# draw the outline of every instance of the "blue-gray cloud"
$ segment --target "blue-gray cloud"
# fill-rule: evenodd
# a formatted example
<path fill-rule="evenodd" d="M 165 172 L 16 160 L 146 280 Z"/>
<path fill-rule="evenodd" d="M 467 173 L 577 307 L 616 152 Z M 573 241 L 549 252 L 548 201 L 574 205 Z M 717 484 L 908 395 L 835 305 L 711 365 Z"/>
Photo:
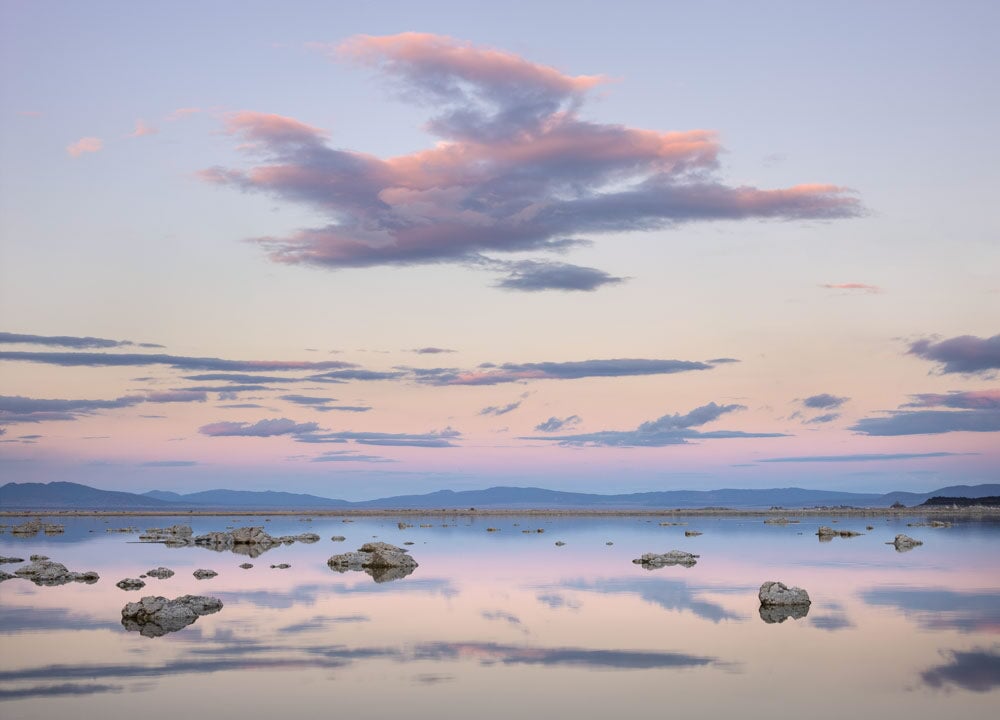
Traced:
<path fill-rule="evenodd" d="M 550 441 L 565 446 L 642 447 L 658 447 L 687 444 L 691 439 L 715 439 L 784 437 L 782 433 L 750 433 L 739 431 L 699 431 L 692 428 L 712 422 L 725 413 L 746 409 L 744 405 L 719 405 L 713 402 L 683 414 L 665 415 L 655 420 L 645 422 L 633 430 L 620 431 L 610 430 L 578 434 L 522 437 L 521 439 Z"/>
<path fill-rule="evenodd" d="M 196 461 L 168 460 L 162 461 L 154 461 L 144 462 L 139 465 L 142 467 L 174 468 L 179 467 L 191 467 L 201 464 Z"/>
<path fill-rule="evenodd" d="M 925 685 L 935 688 L 946 688 L 953 686 L 975 692 L 987 693 L 1000 687 L 1000 654 L 995 650 L 972 650 L 970 651 L 953 651 L 949 654 L 950 660 L 947 664 L 931 668 L 921 673 L 921 678 Z"/>
<path fill-rule="evenodd" d="M 520 407 L 522 401 L 517 401 L 501 406 L 488 406 L 479 411 L 478 415 L 485 416 L 500 416 L 513 411 Z"/>
<path fill-rule="evenodd" d="M 1000 410 L 987 409 L 985 410 L 938 410 L 894 411 L 885 417 L 867 418 L 861 419 L 849 429 L 858 433 L 871 436 L 900 436 L 907 435 L 940 434 L 955 432 L 1000 432 Z"/>
<path fill-rule="evenodd" d="M 369 406 L 332 405 L 336 398 L 306 396 L 290 394 L 279 396 L 281 399 L 296 404 L 309 407 L 317 411 L 324 412 L 334 411 L 351 412 L 366 412 L 373 409 Z"/>
<path fill-rule="evenodd" d="M 761 459 L 756 461 L 762 463 L 820 463 L 843 462 L 893 461 L 913 459 L 949 457 L 967 455 L 967 453 L 943 452 L 930 452 L 928 453 L 885 453 L 807 456 L 782 457 Z"/>
<path fill-rule="evenodd" d="M 851 398 L 845 397 L 840 397 L 827 393 L 822 393 L 802 399 L 803 406 L 813 409 L 834 409 L 840 407 Z"/>
<path fill-rule="evenodd" d="M 946 407 L 958 409 L 969 409 L 1000 410 L 1000 390 L 983 390 L 981 391 L 953 391 L 945 394 L 929 393 L 912 395 L 913 401 L 904 405 L 903 407 Z"/>
<path fill-rule="evenodd" d="M 323 373 L 308 376 L 306 379 L 314 381 L 337 383 L 354 380 L 363 381 L 385 380 L 396 379 L 404 376 L 406 373 L 399 371 L 375 371 L 359 369 L 351 370 L 339 370 Z"/>
<path fill-rule="evenodd" d="M 617 277 L 599 269 L 557 262 L 529 260 L 507 264 L 508 274 L 497 282 L 495 286 L 503 289 L 530 292 L 537 292 L 550 290 L 565 291 L 581 291 L 592 292 L 604 286 L 624 283 L 628 278 Z"/>
<path fill-rule="evenodd" d="M 541 432 L 558 432 L 562 430 L 568 430 L 578 425 L 583 420 L 577 415 L 571 415 L 564 418 L 560 418 L 553 416 L 535 426 L 535 430 Z"/>
<path fill-rule="evenodd" d="M 842 416 L 840 413 L 825 413 L 803 421 L 806 424 L 823 424 L 835 421 Z"/>
<path fill-rule="evenodd" d="M 981 338 L 969 335 L 955 337 L 935 342 L 930 339 L 922 339 L 911 343 L 908 353 L 939 364 L 939 372 L 944 373 L 979 374 L 990 373 L 1000 368 L 1000 334 L 987 338 Z"/>
<path fill-rule="evenodd" d="M 202 370 L 235 371 L 239 372 L 272 371 L 327 370 L 341 368 L 355 368 L 356 364 L 337 361 L 306 362 L 302 361 L 247 361 L 192 357 L 163 354 L 76 352 L 46 352 L 0 351 L 0 360 L 40 363 L 68 367 L 102 367 L 164 365 L 176 369 L 193 371 Z"/>
<path fill-rule="evenodd" d="M 458 447 L 451 441 L 462 434 L 449 427 L 443 430 L 426 433 L 395 433 L 346 431 L 334 432 L 310 432 L 298 435 L 295 439 L 300 442 L 321 444 L 326 443 L 339 443 L 352 442 L 363 445 L 382 446 L 438 448 Z"/>
<path fill-rule="evenodd" d="M 316 422 L 298 423 L 285 417 L 275 419 L 264 419 L 251 424 L 247 422 L 218 422 L 205 425 L 199 428 L 200 434 L 216 437 L 269 437 L 285 435 L 299 435 L 319 431 L 319 426 Z"/>
<path fill-rule="evenodd" d="M 81 349 L 127 347 L 160 348 L 165 346 L 152 343 L 138 343 L 126 340 L 117 340 L 93 337 L 61 336 L 48 336 L 0 332 L 0 344 L 28 344 L 57 347 L 64 347 Z"/>
<path fill-rule="evenodd" d="M 109 400 L 71 399 L 44 399 L 21 396 L 0 396 L 0 424 L 29 423 L 76 420 L 81 417 L 91 415 L 99 411 L 133 407 L 145 403 L 202 402 L 207 398 L 203 392 L 181 391 L 167 391 L 125 396 Z"/>
<path fill-rule="evenodd" d="M 325 462 L 353 462 L 376 463 L 392 463 L 397 461 L 392 459 L 379 456 L 368 455 L 346 450 L 340 450 L 325 452 L 318 456 L 311 458 L 310 462 L 316 463 Z"/>
<path fill-rule="evenodd" d="M 484 363 L 474 370 L 462 370 L 455 368 L 440 368 L 424 369 L 406 368 L 418 383 L 433 385 L 490 385 L 546 379 L 576 379 L 600 377 L 619 377 L 667 374 L 712 369 L 713 363 L 667 359 L 609 359 L 559 362 L 519 363 L 507 363 L 499 365 Z"/>
<path fill-rule="evenodd" d="M 419 354 L 436 354 L 455 353 L 456 351 L 452 349 L 451 349 L 430 346 L 426 347 L 412 349 L 411 352 Z"/>

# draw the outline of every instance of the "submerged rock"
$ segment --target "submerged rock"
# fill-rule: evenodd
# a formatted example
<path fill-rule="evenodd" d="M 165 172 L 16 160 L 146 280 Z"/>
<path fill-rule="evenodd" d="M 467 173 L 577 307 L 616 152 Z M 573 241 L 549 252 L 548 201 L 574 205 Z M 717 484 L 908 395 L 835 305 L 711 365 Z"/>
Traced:
<path fill-rule="evenodd" d="M 242 563 L 242 564 L 238 566 L 242 569 L 250 569 L 254 567 L 253 564 L 249 563 Z"/>
<path fill-rule="evenodd" d="M 143 580 L 135 578 L 126 578 L 116 583 L 117 587 L 123 590 L 137 590 L 143 588 L 146 584 Z"/>
<path fill-rule="evenodd" d="M 280 563 L 282 564 L 271 565 L 270 568 L 273 569 L 287 569 L 291 567 L 291 565 L 287 563 Z"/>
<path fill-rule="evenodd" d="M 796 587 L 789 587 L 779 581 L 767 581 L 761 585 L 758 595 L 761 606 L 807 606 L 812 603 L 806 590 Z"/>
<path fill-rule="evenodd" d="M 49 556 L 38 554 L 33 554 L 29 556 L 29 561 L 34 562 L 45 561 L 50 559 Z"/>
<path fill-rule="evenodd" d="M 560 547 L 565 545 L 567 544 L 563 541 L 557 541 L 554 543 L 556 546 L 560 546 Z"/>
<path fill-rule="evenodd" d="M 886 544 L 892 544 L 898 552 L 905 552 L 911 550 L 915 547 L 923 544 L 923 542 L 910 537 L 904 534 L 897 534 L 893 542 Z"/>
<path fill-rule="evenodd" d="M 699 531 L 693 530 L 688 530 L 684 533 L 686 537 L 693 537 L 702 535 L 703 533 Z"/>
<path fill-rule="evenodd" d="M 223 606 L 222 600 L 210 597 L 186 595 L 170 600 L 161 596 L 146 596 L 137 602 L 129 603 L 122 609 L 122 624 L 128 631 L 137 631 L 145 637 L 159 637 L 179 630 L 195 622 L 198 617 L 218 612 Z"/>
<path fill-rule="evenodd" d="M 349 570 L 363 571 L 370 575 L 376 582 L 384 582 L 399 579 L 411 574 L 418 564 L 409 554 L 407 550 L 384 542 L 370 542 L 361 546 L 358 551 L 331 556 L 328 560 L 328 566 L 338 572 L 345 572 Z"/>
<path fill-rule="evenodd" d="M 346 541 L 346 537 L 344 536 L 332 536 L 330 541 L 337 542 L 341 542 Z"/>
<path fill-rule="evenodd" d="M 810 604 L 802 604 L 798 605 L 761 605 L 759 608 L 759 615 L 764 622 L 770 624 L 781 623 L 790 618 L 796 620 L 806 617 L 810 608 Z"/>
<path fill-rule="evenodd" d="M 89 584 L 96 583 L 99 579 L 98 573 L 91 571 L 81 573 L 69 571 L 63 564 L 46 559 L 35 560 L 30 564 L 15 570 L 14 575 L 27 579 L 40 586 L 54 586 L 63 585 L 72 582 L 83 582 Z"/>
<path fill-rule="evenodd" d="M 159 567 L 146 572 L 147 576 L 159 579 L 166 579 L 173 576 L 175 574 L 173 570 L 163 567 Z"/>
<path fill-rule="evenodd" d="M 648 553 L 643 554 L 640 558 L 633 559 L 632 563 L 640 564 L 645 568 L 650 570 L 667 566 L 680 565 L 686 567 L 691 567 L 695 565 L 700 555 L 693 554 L 677 550 L 672 550 L 664 554 Z"/>
<path fill-rule="evenodd" d="M 764 524 L 784 525 L 791 524 L 796 524 L 800 523 L 800 520 L 782 517 L 780 518 L 770 518 L 764 520 Z"/>
<path fill-rule="evenodd" d="M 907 527 L 920 527 L 943 528 L 948 528 L 952 526 L 952 523 L 944 521 L 933 520 L 935 521 L 925 522 L 908 523 Z"/>
<path fill-rule="evenodd" d="M 24 558 L 10 557 L 0 556 L 0 564 L 5 564 L 20 563 L 24 562 Z"/>
<path fill-rule="evenodd" d="M 209 579 L 217 576 L 219 574 L 215 571 L 210 569 L 197 569 L 192 573 L 195 578 L 200 580 L 205 579 Z"/>

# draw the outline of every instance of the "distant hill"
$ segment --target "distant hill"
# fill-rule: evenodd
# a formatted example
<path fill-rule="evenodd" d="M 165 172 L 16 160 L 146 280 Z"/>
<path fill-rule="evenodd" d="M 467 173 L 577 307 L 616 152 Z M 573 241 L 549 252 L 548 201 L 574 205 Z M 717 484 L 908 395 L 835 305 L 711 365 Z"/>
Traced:
<path fill-rule="evenodd" d="M 275 491 L 244 491 L 217 489 L 181 495 L 173 492 L 153 491 L 147 492 L 143 496 L 173 503 L 181 503 L 186 505 L 217 508 L 307 509 L 332 509 L 350 507 L 354 504 L 345 501 L 304 494 L 298 494 Z"/>
<path fill-rule="evenodd" d="M 24 509 L 65 509 L 144 510 L 169 509 L 171 504 L 158 499 L 132 493 L 100 490 L 85 485 L 69 482 L 53 482 L 48 484 L 36 483 L 8 483 L 0 488 L 0 508 L 5 510 Z"/>
<path fill-rule="evenodd" d="M 355 502 L 303 494 L 269 491 L 210 490 L 187 494 L 155 490 L 144 494 L 106 491 L 70 482 L 47 483 L 9 483 L 0 488 L 0 509 L 10 510 L 25 509 L 185 510 L 189 509 L 276 510 L 399 509 L 499 509 L 616 509 L 627 510 L 719 508 L 751 509 L 853 506 L 858 507 L 887 507 L 898 501 L 912 508 L 936 496 L 975 498 L 1000 495 L 1000 485 L 954 486 L 927 493 L 895 492 L 884 494 L 852 493 L 796 488 L 746 489 L 724 489 L 704 491 L 669 491 L 608 495 L 559 491 L 529 487 L 495 487 L 482 490 L 455 491 L 443 490 L 424 494 L 398 496 Z"/>
<path fill-rule="evenodd" d="M 947 496 L 934 496 L 925 501 L 922 505 L 927 506 L 955 506 L 960 507 L 983 506 L 996 507 L 1000 506 L 1000 496 L 951 497 Z"/>

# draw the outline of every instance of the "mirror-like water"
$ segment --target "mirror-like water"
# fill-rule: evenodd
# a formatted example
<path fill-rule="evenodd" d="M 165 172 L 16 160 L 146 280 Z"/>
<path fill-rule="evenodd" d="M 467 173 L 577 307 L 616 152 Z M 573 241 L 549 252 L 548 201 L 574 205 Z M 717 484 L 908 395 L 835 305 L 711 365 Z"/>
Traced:
<path fill-rule="evenodd" d="M 100 581 L 48 587 L 17 578 L 0 583 L 0 714 L 5 718 L 174 718 L 188 712 L 219 718 L 283 716 L 290 712 L 364 718 L 640 717 L 667 713 L 688 718 L 755 717 L 995 717 L 1000 699 L 1000 523 L 958 521 L 951 528 L 907 527 L 914 519 L 820 518 L 787 525 L 765 525 L 762 518 L 680 517 L 687 525 L 661 526 L 656 518 L 406 517 L 413 527 L 398 529 L 397 518 L 274 518 L 63 518 L 66 534 L 23 538 L 0 534 L 0 556 L 43 554 L 75 571 L 97 571 Z M 107 533 L 108 528 L 163 526 L 190 523 L 197 533 L 261 524 L 271 535 L 319 533 L 321 541 L 278 546 L 254 558 L 232 552 L 137 542 L 138 534 Z M 122 626 L 121 610 L 148 594 L 175 598 L 187 594 L 217 597 L 224 606 L 154 638 Z M 410 575 L 378 582 L 363 572 L 334 572 L 325 561 L 375 539 L 407 548 L 420 565 Z M 767 579 L 807 588 L 813 602 L 804 616 L 760 612 L 756 590 Z M 697 564 L 648 570 L 630 561 L 644 553 L 674 549 L 700 554 Z M 167 579 L 146 578 L 142 590 L 123 591 L 114 584 L 162 565 L 176 572 Z M 820 523 L 865 534 L 820 543 L 815 533 Z M 925 542 L 905 554 L 886 544 L 900 531 Z M 213 569 L 219 575 L 198 581 L 195 569 Z M 0 569 L 12 573 L 24 564 L 3 564 Z"/>

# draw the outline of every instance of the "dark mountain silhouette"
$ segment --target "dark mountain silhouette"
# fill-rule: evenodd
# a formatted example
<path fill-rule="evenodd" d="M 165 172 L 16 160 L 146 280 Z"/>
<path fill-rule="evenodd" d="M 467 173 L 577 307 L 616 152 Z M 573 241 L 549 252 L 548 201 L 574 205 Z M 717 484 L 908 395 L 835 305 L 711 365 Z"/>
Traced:
<path fill-rule="evenodd" d="M 712 507 L 741 509 L 796 508 L 821 506 L 888 507 L 897 501 L 909 507 L 918 505 L 935 496 L 975 498 L 1000 495 L 1000 485 L 953 486 L 926 493 L 894 492 L 883 494 L 852 493 L 798 488 L 689 490 L 608 495 L 559 491 L 528 487 L 495 487 L 482 490 L 453 491 L 443 490 L 424 494 L 399 496 L 354 502 L 303 494 L 269 491 L 210 490 L 182 495 L 174 492 L 153 491 L 143 494 L 107 491 L 69 482 L 46 483 L 9 483 L 0 488 L 0 509 L 97 509 L 118 510 L 137 509 L 176 510 L 195 509 L 317 510 L 357 509 L 443 509 L 482 508 L 606 509 L 613 510 L 687 509 Z"/>

